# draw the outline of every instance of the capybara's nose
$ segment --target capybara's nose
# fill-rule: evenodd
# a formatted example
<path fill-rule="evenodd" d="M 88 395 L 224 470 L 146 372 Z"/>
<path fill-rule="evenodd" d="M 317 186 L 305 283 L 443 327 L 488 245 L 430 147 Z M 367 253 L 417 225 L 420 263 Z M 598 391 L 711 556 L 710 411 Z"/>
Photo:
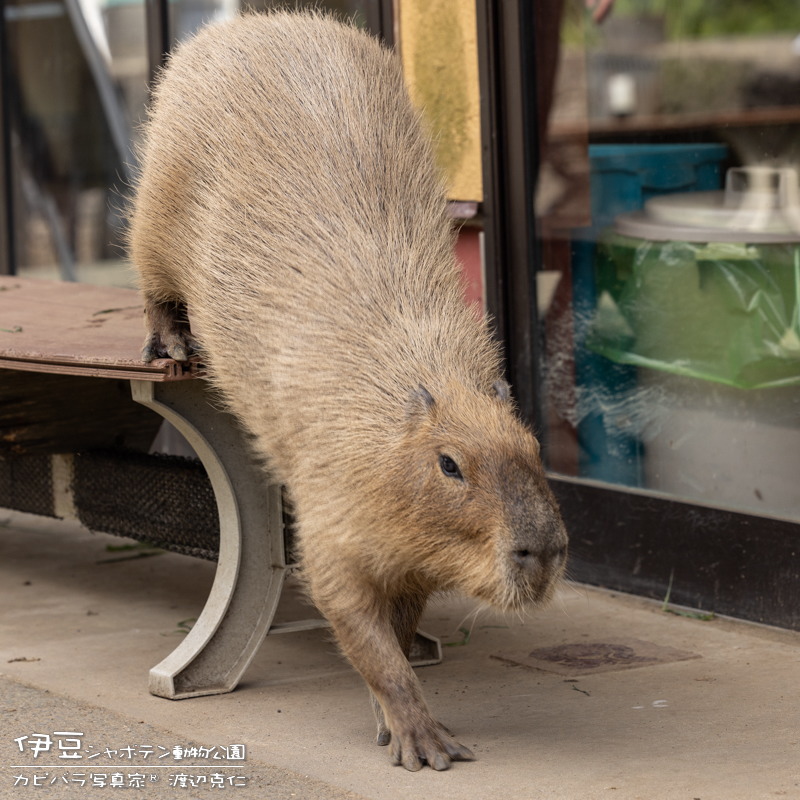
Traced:
<path fill-rule="evenodd" d="M 513 562 L 526 572 L 533 572 L 539 569 L 546 569 L 552 567 L 560 567 L 567 557 L 567 545 L 555 544 L 544 548 L 535 549 L 521 548 L 513 550 L 511 556 Z"/>

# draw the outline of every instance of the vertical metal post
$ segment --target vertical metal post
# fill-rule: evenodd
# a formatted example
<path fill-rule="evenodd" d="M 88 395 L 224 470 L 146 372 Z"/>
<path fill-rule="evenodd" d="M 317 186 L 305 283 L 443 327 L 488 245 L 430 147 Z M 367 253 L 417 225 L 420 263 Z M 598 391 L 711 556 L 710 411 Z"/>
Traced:
<path fill-rule="evenodd" d="M 164 64 L 172 45 L 169 17 L 169 0 L 145 0 L 145 15 L 148 67 L 148 85 L 152 87 L 155 79 L 160 69 Z"/>
<path fill-rule="evenodd" d="M 394 18 L 394 4 L 393 0 L 373 0 L 366 5 L 365 12 L 367 29 L 373 34 L 381 38 L 389 47 L 393 47 L 395 43 Z"/>
<path fill-rule="evenodd" d="M 8 31 L 6 21 L 6 0 L 0 0 L 0 274 L 16 274 L 13 216 L 13 187 L 11 163 L 10 96 L 10 72 L 8 60 Z"/>
<path fill-rule="evenodd" d="M 497 334 L 504 347 L 508 372 L 521 413 L 530 422 L 541 422 L 538 393 L 538 366 L 536 362 L 536 268 L 538 261 L 534 209 L 534 200 L 539 161 L 534 52 L 534 4 L 527 0 L 477 0 L 478 43 L 483 159 L 485 261 L 487 305 L 497 325 Z"/>

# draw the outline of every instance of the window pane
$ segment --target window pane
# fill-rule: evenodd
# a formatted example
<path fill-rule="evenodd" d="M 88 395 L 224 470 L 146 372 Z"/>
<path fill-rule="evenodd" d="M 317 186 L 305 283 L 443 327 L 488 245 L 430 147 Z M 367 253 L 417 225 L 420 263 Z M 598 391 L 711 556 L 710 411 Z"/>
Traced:
<path fill-rule="evenodd" d="M 8 97 L 15 253 L 14 264 L 17 274 L 126 285 L 133 281 L 125 258 L 124 219 L 135 162 L 134 150 L 147 99 L 148 72 L 144 0 L 11 0 L 4 5 L 8 62 Z M 207 22 L 228 17 L 245 7 L 234 0 L 177 0 L 169 4 L 173 39 L 181 39 Z M 320 5 L 364 24 L 379 19 L 377 0 L 331 0 Z M 245 6 L 254 11 L 297 3 L 256 2 Z"/>
<path fill-rule="evenodd" d="M 537 278 L 544 379 L 541 388 L 548 465 L 554 473 L 667 493 L 686 500 L 800 520 L 800 183 L 800 7 L 792 0 L 762 3 L 617 0 L 608 19 L 596 25 L 582 4 L 543 3 L 539 23 L 543 166 L 537 191 L 537 223 L 542 245 L 542 268 Z M 560 48 L 547 45 L 547 27 L 561 27 Z"/>
<path fill-rule="evenodd" d="M 143 3 L 139 2 L 80 0 L 16 1 L 4 5 L 7 37 L 9 100 L 16 270 L 20 274 L 126 285 L 130 278 L 123 260 L 123 210 L 132 167 L 131 140 L 142 114 L 146 93 L 146 70 Z"/>
<path fill-rule="evenodd" d="M 353 18 L 360 26 L 365 26 L 373 11 L 379 4 L 380 0 L 300 0 L 256 0 L 245 2 L 237 0 L 177 0 L 170 4 L 170 17 L 173 39 L 181 40 L 208 22 L 228 18 L 241 11 L 253 11 L 257 12 L 280 8 L 317 8 L 333 12 L 348 20 Z"/>

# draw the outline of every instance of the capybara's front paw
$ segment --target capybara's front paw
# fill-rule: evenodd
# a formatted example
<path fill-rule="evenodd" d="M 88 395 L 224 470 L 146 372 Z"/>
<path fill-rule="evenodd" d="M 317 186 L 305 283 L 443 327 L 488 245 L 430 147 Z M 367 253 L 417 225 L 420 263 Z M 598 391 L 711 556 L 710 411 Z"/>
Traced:
<path fill-rule="evenodd" d="M 195 342 L 191 334 L 180 332 L 171 333 L 165 335 L 155 332 L 148 335 L 145 340 L 141 353 L 142 362 L 148 363 L 158 358 L 171 358 L 177 361 L 187 361 L 196 350 Z"/>
<path fill-rule="evenodd" d="M 182 301 L 157 301 L 151 298 L 145 298 L 145 316 L 148 333 L 141 352 L 142 361 L 147 363 L 160 358 L 171 358 L 177 361 L 187 361 L 197 350 L 197 343 L 191 332 L 186 306 Z"/>
<path fill-rule="evenodd" d="M 453 739 L 441 725 L 432 721 L 414 728 L 394 727 L 391 737 L 393 764 L 400 765 L 411 771 L 418 771 L 426 762 L 432 769 L 440 771 L 448 769 L 452 761 L 463 761 L 474 760 L 474 755 L 470 750 Z"/>

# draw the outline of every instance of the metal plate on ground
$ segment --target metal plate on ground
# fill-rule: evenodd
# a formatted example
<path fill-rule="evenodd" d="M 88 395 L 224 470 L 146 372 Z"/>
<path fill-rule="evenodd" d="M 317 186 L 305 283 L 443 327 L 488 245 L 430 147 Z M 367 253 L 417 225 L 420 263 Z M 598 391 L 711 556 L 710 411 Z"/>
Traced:
<path fill-rule="evenodd" d="M 536 649 L 525 655 L 506 653 L 497 654 L 492 657 L 505 663 L 572 677 L 603 672 L 651 666 L 700 658 L 698 654 L 637 639 L 626 639 L 612 642 L 589 642 L 569 643 Z"/>

